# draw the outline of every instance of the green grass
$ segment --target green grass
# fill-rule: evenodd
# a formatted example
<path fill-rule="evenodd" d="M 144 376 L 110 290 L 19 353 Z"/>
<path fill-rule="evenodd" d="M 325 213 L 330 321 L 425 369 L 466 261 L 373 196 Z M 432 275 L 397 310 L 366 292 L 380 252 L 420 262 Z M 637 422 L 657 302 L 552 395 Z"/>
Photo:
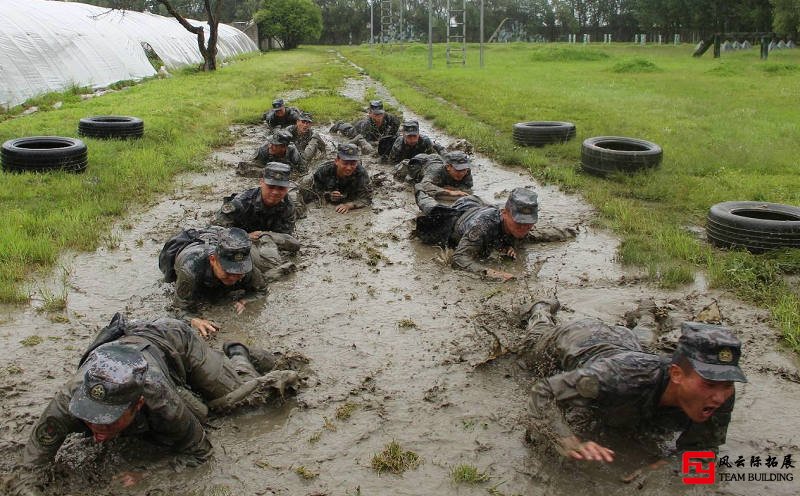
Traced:
<path fill-rule="evenodd" d="M 486 482 L 490 480 L 490 476 L 484 472 L 479 471 L 476 466 L 466 464 L 462 464 L 452 468 L 451 475 L 453 482 L 457 483 L 476 484 Z"/>
<path fill-rule="evenodd" d="M 365 47 L 342 47 L 344 54 L 385 84 L 397 99 L 450 134 L 470 140 L 478 150 L 505 164 L 528 168 L 536 178 L 571 192 L 579 192 L 598 209 L 597 225 L 614 230 L 623 239 L 618 255 L 621 262 L 645 268 L 651 280 L 665 287 L 677 287 L 692 281 L 697 268 L 708 271 L 710 282 L 769 309 L 791 348 L 800 353 L 799 293 L 784 278 L 800 264 L 800 250 L 764 255 L 714 249 L 686 228 L 703 224 L 710 205 L 727 200 L 757 200 L 800 205 L 797 144 L 800 140 L 800 106 L 795 105 L 792 89 L 800 83 L 800 52 L 793 50 L 771 53 L 768 61 L 760 62 L 757 50 L 724 54 L 721 59 L 691 57 L 691 46 L 636 47 L 624 44 L 579 46 L 510 43 L 486 47 L 486 68 L 479 68 L 477 46 L 469 46 L 466 67 L 446 68 L 443 45 L 434 46 L 434 68 L 427 71 L 427 51 L 415 44 L 382 53 Z M 664 161 L 659 169 L 630 177 L 595 178 L 580 173 L 580 141 L 598 135 L 632 136 L 654 141 L 664 148 Z M 577 124 L 578 140 L 539 149 L 514 146 L 511 135 L 513 123 L 534 120 L 566 120 Z"/>
<path fill-rule="evenodd" d="M 383 451 L 374 455 L 371 461 L 372 468 L 379 473 L 388 472 L 399 474 L 407 470 L 416 468 L 421 462 L 420 457 L 415 453 L 411 451 L 404 451 L 396 441 L 393 441 L 387 445 Z"/>
<path fill-rule="evenodd" d="M 355 73 L 354 69 L 323 50 L 272 53 L 241 58 L 213 73 L 204 73 L 193 70 L 180 71 L 167 79 L 153 79 L 114 93 L 84 101 L 80 99 L 81 88 L 40 97 L 29 104 L 41 105 L 42 110 L 36 114 L 9 119 L 10 113 L 0 116 L 0 142 L 17 137 L 41 135 L 76 136 L 78 119 L 92 115 L 111 114 L 139 116 L 145 123 L 145 137 L 135 141 L 85 139 L 89 152 L 89 167 L 84 174 L 0 174 L 0 209 L 3 213 L 0 234 L 0 302 L 22 302 L 29 298 L 23 282 L 37 271 L 51 268 L 63 249 L 92 250 L 102 244 L 114 249 L 120 239 L 108 233 L 111 223 L 133 207 L 173 188 L 171 178 L 178 172 L 200 170 L 211 149 L 231 142 L 229 127 L 232 123 L 256 123 L 274 97 L 300 86 L 309 96 L 294 103 L 315 114 L 317 121 L 350 118 L 358 114 L 358 105 L 334 93 L 344 76 Z M 63 101 L 61 109 L 51 110 L 54 101 Z"/>

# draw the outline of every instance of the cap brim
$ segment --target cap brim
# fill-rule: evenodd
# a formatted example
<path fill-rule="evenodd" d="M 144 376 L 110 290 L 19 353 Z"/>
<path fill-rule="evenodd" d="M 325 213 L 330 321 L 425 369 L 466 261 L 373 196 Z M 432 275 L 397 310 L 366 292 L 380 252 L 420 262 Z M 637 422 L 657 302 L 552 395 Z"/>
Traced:
<path fill-rule="evenodd" d="M 295 184 L 290 181 L 283 181 L 272 179 L 263 178 L 265 183 L 269 185 L 289 188 L 293 186 Z"/>
<path fill-rule="evenodd" d="M 93 400 L 85 394 L 83 385 L 76 390 L 71 399 L 69 406 L 70 413 L 81 420 L 94 424 L 107 425 L 116 421 L 122 416 L 125 411 L 129 409 L 134 402 L 120 405 L 111 405 L 97 402 Z"/>
<path fill-rule="evenodd" d="M 352 155 L 340 153 L 338 153 L 338 158 L 339 158 L 346 161 L 357 161 L 361 158 L 357 155 Z"/>
<path fill-rule="evenodd" d="M 514 221 L 520 224 L 533 224 L 537 223 L 538 219 L 538 214 L 523 214 L 516 212 L 511 208 L 511 216 Z"/>
<path fill-rule="evenodd" d="M 472 164 L 468 162 L 466 163 L 451 163 L 450 165 L 456 170 L 460 171 L 470 169 L 472 165 Z"/>
<path fill-rule="evenodd" d="M 226 273 L 233 274 L 245 274 L 251 271 L 253 266 L 251 257 L 249 255 L 246 259 L 241 262 L 237 262 L 230 260 L 228 260 L 223 257 L 218 257 L 219 261 L 222 268 Z"/>
<path fill-rule="evenodd" d="M 370 109 L 370 112 L 376 114 L 385 114 L 385 110 L 381 109 Z"/>
<path fill-rule="evenodd" d="M 730 365 L 710 364 L 687 357 L 691 363 L 695 371 L 706 380 L 717 381 L 749 382 L 748 381 L 742 370 L 736 365 Z"/>

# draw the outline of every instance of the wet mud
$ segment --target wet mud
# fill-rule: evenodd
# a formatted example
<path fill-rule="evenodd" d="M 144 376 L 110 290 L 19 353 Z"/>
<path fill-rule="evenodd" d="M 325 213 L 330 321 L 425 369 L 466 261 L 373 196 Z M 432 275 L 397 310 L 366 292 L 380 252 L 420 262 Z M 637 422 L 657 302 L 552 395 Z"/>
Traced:
<path fill-rule="evenodd" d="M 641 299 L 653 298 L 669 317 L 664 321 L 662 348 L 674 336 L 669 329 L 716 301 L 724 322 L 737 330 L 744 343 L 743 367 L 751 382 L 737 386 L 737 404 L 722 455 L 800 457 L 800 436 L 795 424 L 800 398 L 796 360 L 780 348 L 777 332 L 769 326 L 767 313 L 705 286 L 701 276 L 693 286 L 666 292 L 643 283 L 638 272 L 621 267 L 614 259 L 618 241 L 611 233 L 592 228 L 593 211 L 581 198 L 533 182 L 525 171 L 504 168 L 478 154 L 473 172 L 478 196 L 499 202 L 517 185 L 535 186 L 540 198 L 540 224 L 578 228 L 577 238 L 566 242 L 529 244 L 515 261 L 493 259 L 490 265 L 520 275 L 506 284 L 485 281 L 443 266 L 441 251 L 409 238 L 417 210 L 410 188 L 389 178 L 376 188 L 373 207 L 338 215 L 330 205 L 312 206 L 297 228 L 303 247 L 293 259 L 298 271 L 271 285 L 269 295 L 237 317 L 232 307 L 212 307 L 204 314 L 222 326 L 211 345 L 219 348 L 224 340 L 238 340 L 267 349 L 298 352 L 309 358 L 310 375 L 295 398 L 213 419 L 208 427 L 216 458 L 203 467 L 174 472 L 167 456 L 144 443 L 124 439 L 85 451 L 86 440 L 74 440 L 61 452 L 50 494 L 247 495 L 455 495 L 738 494 L 798 494 L 798 482 L 721 482 L 713 486 L 684 486 L 673 465 L 623 483 L 622 479 L 657 458 L 625 438 L 609 441 L 619 457 L 612 465 L 586 466 L 542 454 L 525 442 L 528 391 L 533 376 L 518 365 L 512 351 L 519 336 L 519 316 L 526 300 L 557 295 L 563 306 L 559 321 L 588 316 L 621 323 Z M 85 346 L 117 310 L 138 317 L 162 316 L 170 302 L 172 287 L 161 282 L 156 257 L 165 240 L 180 228 L 205 225 L 226 195 L 254 186 L 256 181 L 234 175 L 236 163 L 249 157 L 264 138 L 263 127 L 236 127 L 237 143 L 212 154 L 205 173 L 180 176 L 175 194 L 133 211 L 115 227 L 107 245 L 93 253 L 65 254 L 50 279 L 36 284 L 37 295 L 29 308 L 0 308 L 0 473 L 8 476 L 33 424 L 56 389 L 71 376 Z M 372 457 L 393 441 L 421 457 L 421 464 L 401 475 L 379 474 L 371 468 Z M 450 471 L 459 464 L 473 465 L 490 476 L 488 481 L 473 485 L 453 483 Z M 388 101 L 390 94 L 366 76 L 346 81 L 342 93 L 360 101 L 369 86 Z M 123 488 L 112 476 L 122 470 L 144 470 L 148 475 L 133 488 Z M 40 311 L 48 299 L 66 292 L 65 311 Z M 453 141 L 420 118 L 422 131 L 445 145 Z M 389 173 L 390 167 L 368 159 L 370 174 Z M 404 109 L 405 118 L 419 118 Z"/>

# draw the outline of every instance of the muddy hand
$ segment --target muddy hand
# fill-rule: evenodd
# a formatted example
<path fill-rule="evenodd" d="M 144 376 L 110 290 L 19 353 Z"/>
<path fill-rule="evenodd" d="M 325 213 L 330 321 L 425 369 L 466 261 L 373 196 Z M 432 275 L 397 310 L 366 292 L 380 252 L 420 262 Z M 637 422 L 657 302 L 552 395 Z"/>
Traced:
<path fill-rule="evenodd" d="M 216 325 L 210 321 L 205 319 L 197 318 L 193 318 L 190 322 L 191 326 L 197 330 L 203 338 L 207 338 L 215 333 L 219 330 L 219 326 Z"/>
<path fill-rule="evenodd" d="M 575 436 L 563 439 L 561 442 L 563 448 L 563 452 L 569 457 L 576 460 L 585 461 L 613 462 L 614 458 L 614 451 L 607 448 L 592 441 L 580 442 Z"/>
<path fill-rule="evenodd" d="M 493 280 L 497 280 L 502 282 L 506 282 L 516 277 L 513 274 L 505 272 L 492 269 L 486 269 L 486 277 Z"/>
<path fill-rule="evenodd" d="M 501 253 L 506 256 L 511 257 L 509 258 L 516 259 L 517 255 L 515 249 L 512 247 L 510 247 L 506 249 L 501 249 Z"/>
<path fill-rule="evenodd" d="M 348 203 L 346 204 L 342 204 L 337 206 L 335 210 L 337 211 L 335 212 L 342 214 L 346 213 L 353 208 L 352 204 Z"/>
<path fill-rule="evenodd" d="M 448 189 L 445 188 L 444 190 L 447 195 L 453 197 L 460 197 L 469 195 L 469 193 L 460 190 Z"/>
<path fill-rule="evenodd" d="M 335 202 L 337 201 L 341 201 L 344 197 L 339 191 L 334 191 L 330 192 L 330 199 Z"/>
<path fill-rule="evenodd" d="M 249 239 L 252 240 L 256 240 L 260 238 L 264 233 L 261 231 L 253 231 L 248 234 Z"/>
<path fill-rule="evenodd" d="M 145 473 L 141 472 L 126 471 L 116 475 L 113 478 L 113 480 L 118 482 L 124 487 L 132 487 L 139 483 L 144 477 Z"/>
<path fill-rule="evenodd" d="M 246 307 L 246 303 L 248 303 L 244 300 L 238 300 L 234 302 L 234 307 L 237 314 L 238 315 L 242 314 Z"/>

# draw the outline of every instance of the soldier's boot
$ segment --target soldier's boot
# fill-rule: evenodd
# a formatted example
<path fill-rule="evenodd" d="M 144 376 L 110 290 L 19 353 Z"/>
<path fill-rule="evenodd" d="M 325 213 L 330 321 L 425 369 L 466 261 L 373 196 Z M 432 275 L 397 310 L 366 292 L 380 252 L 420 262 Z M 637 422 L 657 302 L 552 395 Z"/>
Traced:
<path fill-rule="evenodd" d="M 276 360 L 271 352 L 258 348 L 249 348 L 243 344 L 238 342 L 228 342 L 223 345 L 223 350 L 226 356 L 235 362 L 244 360 L 260 375 L 266 374 L 274 369 Z"/>
<path fill-rule="evenodd" d="M 524 342 L 523 349 L 532 349 L 544 333 L 550 331 L 555 325 L 554 319 L 556 314 L 560 308 L 560 302 L 556 298 L 534 302 L 530 309 L 522 315 L 527 317 L 527 322 L 525 335 L 523 341 Z"/>
<path fill-rule="evenodd" d="M 643 345 L 649 345 L 653 343 L 657 334 L 658 326 L 656 319 L 656 314 L 657 306 L 653 299 L 646 299 L 641 301 L 638 307 L 631 315 L 635 322 L 635 326 L 633 327 L 632 331 Z"/>

